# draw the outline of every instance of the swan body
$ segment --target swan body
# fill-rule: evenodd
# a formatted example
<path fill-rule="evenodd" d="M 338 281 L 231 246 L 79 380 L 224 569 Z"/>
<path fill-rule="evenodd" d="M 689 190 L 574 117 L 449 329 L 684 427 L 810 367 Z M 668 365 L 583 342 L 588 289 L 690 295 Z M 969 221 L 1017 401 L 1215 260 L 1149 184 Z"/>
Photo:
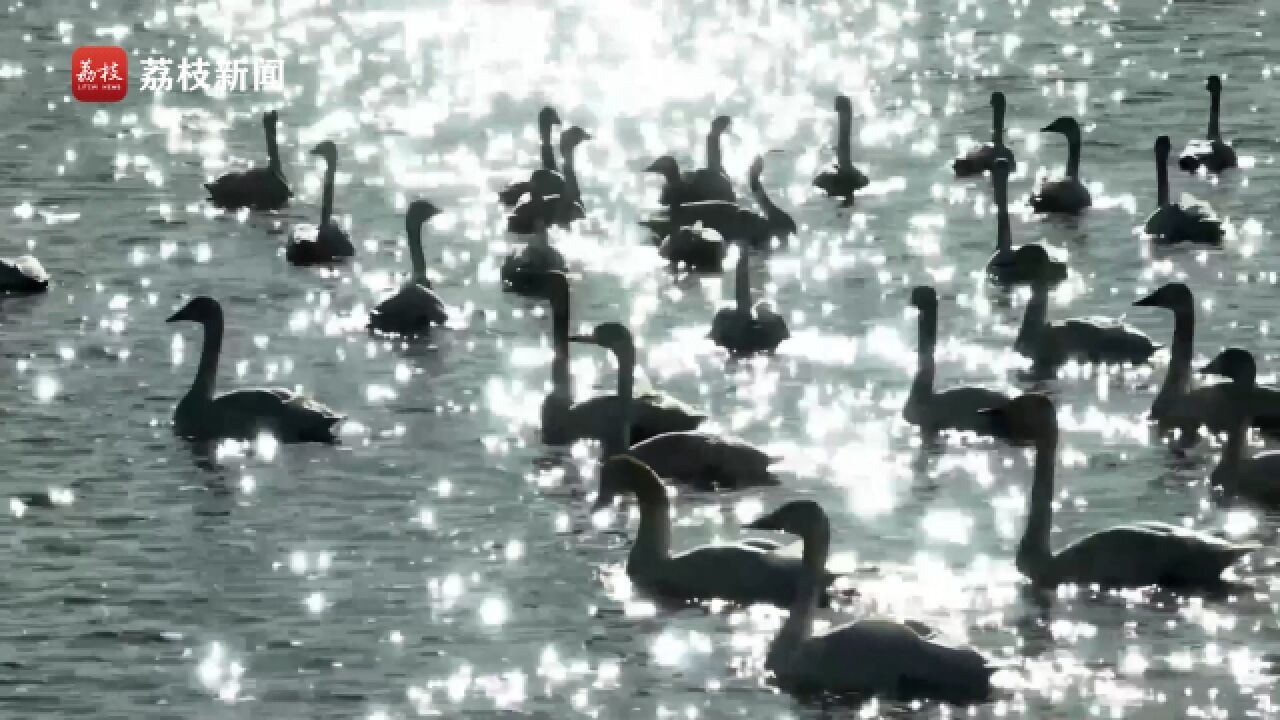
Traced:
<path fill-rule="evenodd" d="M 600 471 L 601 483 L 594 510 L 610 507 L 619 495 L 634 495 L 640 510 L 640 525 L 626 564 L 627 577 L 638 587 L 666 598 L 692 602 L 715 599 L 742 604 L 766 603 L 781 607 L 791 606 L 800 591 L 801 584 L 807 580 L 801 558 L 759 541 L 703 545 L 678 553 L 671 553 L 671 517 L 667 491 L 654 471 L 630 455 L 616 455 L 605 461 Z M 820 592 L 832 583 L 836 576 L 823 568 L 820 575 Z"/>
<path fill-rule="evenodd" d="M 791 335 L 785 321 L 767 302 L 761 301 L 752 306 L 750 298 L 749 252 L 744 242 L 739 246 L 735 272 L 735 305 L 719 309 L 712 320 L 709 336 L 716 345 L 730 351 L 734 356 L 745 356 L 760 353 L 771 353 Z"/>
<path fill-rule="evenodd" d="M 1247 452 L 1249 424 L 1255 411 L 1256 365 L 1251 353 L 1239 348 L 1226 348 L 1201 372 L 1228 377 L 1231 381 L 1224 388 L 1232 418 L 1227 440 L 1218 463 L 1210 474 L 1210 483 L 1230 496 L 1239 497 L 1268 506 L 1280 506 L 1280 452 L 1273 451 L 1252 455 Z"/>
<path fill-rule="evenodd" d="M 992 93 L 990 103 L 993 110 L 993 135 L 992 142 L 977 146 L 964 155 L 955 159 L 953 163 L 953 169 L 957 177 L 972 177 L 991 171 L 997 159 L 1004 159 L 1009 163 L 1010 171 L 1016 170 L 1016 161 L 1012 150 L 1005 145 L 1003 140 L 1006 99 L 1002 92 L 997 91 Z"/>
<path fill-rule="evenodd" d="M 549 272 L 539 286 L 550 304 L 553 326 L 552 390 L 545 399 L 541 411 L 542 440 L 548 445 L 564 445 L 586 438 L 608 441 L 607 431 L 626 410 L 618 394 L 595 396 L 575 403 L 572 398 L 569 364 L 570 332 L 570 290 L 567 277 L 561 272 Z M 630 403 L 631 422 L 630 437 L 638 442 L 664 433 L 694 430 L 706 419 L 705 415 L 666 394 L 651 391 L 634 395 Z"/>
<path fill-rule="evenodd" d="M 768 468 L 779 459 L 741 440 L 698 431 L 666 432 L 632 445 L 630 436 L 633 413 L 635 350 L 630 331 L 622 324 L 609 322 L 598 325 L 590 335 L 571 335 L 570 341 L 597 345 L 613 351 L 618 365 L 618 410 L 605 420 L 602 430 L 607 432 L 602 440 L 604 458 L 626 453 L 647 465 L 662 477 L 701 490 L 728 489 L 777 484 L 777 480 Z"/>
<path fill-rule="evenodd" d="M 562 254 L 551 245 L 545 220 L 540 212 L 535 212 L 535 231 L 528 243 L 508 255 L 500 269 L 500 277 L 504 291 L 527 295 L 541 295 L 540 285 L 550 272 L 567 272 L 567 264 Z M 522 202 L 529 202 L 535 205 L 545 202 L 544 197 L 535 191 L 526 197 Z"/>
<path fill-rule="evenodd" d="M 563 173 L 543 168 L 533 172 L 524 193 L 507 218 L 508 231 L 517 234 L 532 234 L 538 232 L 540 227 L 554 225 L 567 229 L 574 221 L 585 218 L 585 211 L 576 174 L 576 150 L 579 145 L 593 136 L 578 126 L 571 126 L 561 134 L 559 142 L 563 160 Z M 538 195 L 537 200 L 531 200 L 530 195 Z"/>
<path fill-rule="evenodd" d="M 1034 477 L 1025 532 L 1017 550 L 1016 565 L 1019 571 L 1037 586 L 1053 586 L 1070 583 L 1081 585 L 1095 584 L 1106 587 L 1212 587 L 1221 583 L 1221 572 L 1257 547 L 1232 543 L 1204 533 L 1160 522 L 1143 522 L 1117 526 L 1082 537 L 1058 551 L 1051 550 L 1050 539 L 1058 430 L 1053 402 L 1038 393 L 1026 393 L 989 412 L 994 422 L 1007 430 L 1016 443 L 1032 445 L 1035 450 Z"/>
<path fill-rule="evenodd" d="M 721 138 L 730 128 L 731 118 L 721 115 L 713 119 L 706 140 L 707 166 L 682 175 L 674 158 L 669 155 L 659 157 L 645 171 L 662 175 L 665 180 L 660 197 L 660 203 L 666 206 L 703 201 L 720 201 L 732 203 L 736 201 L 736 195 L 722 164 Z"/>
<path fill-rule="evenodd" d="M 558 170 L 555 154 L 555 148 L 552 144 L 551 137 L 554 128 L 561 125 L 561 121 L 556 110 L 548 105 L 540 110 L 538 117 L 538 127 L 540 142 L 541 169 L 554 173 Z M 499 200 L 504 207 L 513 208 L 525 194 L 530 193 L 531 181 L 519 181 L 509 184 L 499 192 Z M 557 174 L 558 186 L 551 190 L 550 194 L 560 195 L 563 191 L 564 177 Z"/>
<path fill-rule="evenodd" d="M 1191 290 L 1182 282 L 1170 282 L 1136 302 L 1134 306 L 1166 308 L 1174 313 L 1174 334 L 1167 371 L 1148 414 L 1161 432 L 1177 429 L 1182 444 L 1192 444 L 1198 437 L 1198 430 L 1203 426 L 1215 435 L 1230 432 L 1236 421 L 1235 394 L 1230 383 L 1218 383 L 1192 387 L 1192 362 L 1195 326 L 1195 304 Z M 1253 384 L 1251 392 L 1252 425 L 1270 435 L 1280 435 L 1280 391 Z"/>
<path fill-rule="evenodd" d="M 1206 86 L 1211 98 L 1209 124 L 1206 138 L 1202 140 L 1193 140 L 1189 142 L 1179 158 L 1178 164 L 1182 170 L 1193 173 L 1202 168 L 1208 173 L 1219 174 L 1228 169 L 1237 167 L 1237 158 L 1233 148 L 1222 140 L 1219 127 L 1222 85 L 1220 77 L 1215 74 L 1208 78 Z"/>
<path fill-rule="evenodd" d="M 1091 206 L 1091 197 L 1087 188 L 1079 179 L 1079 170 L 1082 140 L 1080 128 L 1074 117 L 1062 116 L 1044 128 L 1040 132 L 1057 132 L 1064 136 L 1068 144 L 1068 158 L 1065 177 L 1043 183 L 1037 192 L 1033 193 L 1028 201 L 1035 211 L 1041 213 L 1078 214 Z"/>
<path fill-rule="evenodd" d="M 216 207 L 229 210 L 248 208 L 261 211 L 277 210 L 286 206 L 293 194 L 288 185 L 283 172 L 277 144 L 277 132 L 278 114 L 275 110 L 264 113 L 263 119 L 268 155 L 268 167 L 256 168 L 241 172 L 230 172 L 205 185 L 210 197 L 210 202 Z"/>
<path fill-rule="evenodd" d="M 997 208 L 997 247 L 987 263 L 987 275 L 996 284 L 1008 286 L 1029 284 L 1042 278 L 1054 285 L 1067 279 L 1068 271 L 1065 263 L 1049 259 L 1040 245 L 1029 243 L 1015 249 L 1012 240 L 1011 222 L 1008 207 L 1007 179 L 1012 167 L 1005 159 L 997 159 L 993 164 L 991 170 L 994 197 Z"/>
<path fill-rule="evenodd" d="M 1155 146 L 1157 173 L 1157 207 L 1144 223 L 1144 233 L 1158 243 L 1173 244 L 1188 242 L 1217 245 L 1221 243 L 1225 234 L 1222 222 L 1208 205 L 1184 193 L 1181 204 L 1170 202 L 1167 164 L 1171 145 L 1168 136 L 1158 136 Z"/>
<path fill-rule="evenodd" d="M 49 274 L 35 257 L 30 255 L 25 255 L 15 258 L 0 258 L 0 294 L 34 294 L 44 292 L 48 289 L 49 281 Z"/>
<path fill-rule="evenodd" d="M 919 311 L 918 368 L 903 410 L 903 417 L 909 424 L 919 427 L 924 434 L 931 435 L 940 431 L 951 430 L 989 436 L 995 435 L 988 416 L 982 413 L 984 409 L 1002 405 L 1009 400 L 1005 394 L 986 388 L 974 386 L 960 386 L 941 391 L 934 391 L 935 362 L 934 357 L 937 335 L 937 316 L 938 298 L 935 290 L 928 286 L 920 286 L 913 289 L 910 303 Z"/>
<path fill-rule="evenodd" d="M 426 200 L 417 200 L 410 203 L 406 213 L 406 228 L 412 266 L 412 274 L 408 281 L 393 295 L 382 301 L 371 311 L 368 326 L 375 331 L 394 335 L 411 336 L 427 334 L 433 325 L 444 325 L 447 321 L 447 311 L 443 302 L 433 289 L 426 275 L 426 265 L 421 243 L 422 225 L 440 212 Z"/>
<path fill-rule="evenodd" d="M 1025 312 L 1022 325 L 1014 344 L 1015 351 L 1033 361 L 1033 371 L 1041 372 L 1055 370 L 1069 360 L 1099 364 L 1145 364 L 1160 346 L 1140 331 L 1128 325 L 1104 317 L 1078 318 L 1052 323 L 1047 320 L 1049 296 L 1049 283 L 1042 279 L 1031 284 L 1032 296 Z M 1047 262 L 1047 256 L 1041 248 L 1039 260 L 1043 268 Z"/>
<path fill-rule="evenodd" d="M 802 500 L 789 503 L 747 525 L 751 529 L 780 531 L 798 535 L 803 539 L 802 563 L 805 570 L 805 582 L 789 608 L 789 615 L 767 650 L 765 666 L 781 689 L 798 694 L 880 695 L 897 700 L 928 698 L 960 703 L 982 702 L 992 694 L 990 680 L 997 668 L 973 648 L 945 643 L 934 637 L 921 623 L 899 622 L 884 618 L 869 618 L 843 624 L 815 635 L 812 625 L 830 544 L 830 524 L 824 511 L 814 501 Z"/>
<path fill-rule="evenodd" d="M 199 440 L 233 439 L 250 440 L 265 432 L 272 434 L 279 442 L 333 442 L 334 428 L 344 417 L 325 406 L 297 393 L 282 388 L 242 389 L 215 395 L 216 376 L 224 330 L 223 312 L 218 302 L 206 296 L 197 296 L 169 318 L 167 322 L 190 321 L 200 323 L 204 329 L 204 341 L 196 377 L 190 389 L 177 405 L 173 417 L 175 431 L 181 436 Z"/>
<path fill-rule="evenodd" d="M 729 201 L 713 200 L 674 203 L 664 212 L 657 213 L 639 223 L 659 237 L 667 237 L 680 228 L 700 225 L 714 230 L 726 240 L 733 242 L 746 240 L 756 249 L 767 248 L 773 238 L 784 240 L 798 231 L 794 220 L 771 200 L 760 181 L 763 168 L 763 159 L 757 155 L 749 169 L 749 181 L 753 195 L 763 212 L 757 212 Z"/>
<path fill-rule="evenodd" d="M 838 119 L 837 142 L 837 159 L 831 169 L 820 173 L 813 179 L 813 186 L 819 188 L 828 196 L 842 199 L 841 207 L 849 207 L 853 205 L 855 192 L 864 188 L 870 183 L 869 179 L 851 163 L 852 104 L 848 96 L 838 95 L 835 101 L 835 109 Z"/>
<path fill-rule="evenodd" d="M 697 225 L 678 228 L 665 238 L 659 248 L 659 254 L 673 265 L 682 266 L 697 272 L 720 272 L 728 247 L 723 237 L 713 229 Z"/>
<path fill-rule="evenodd" d="M 313 236 L 298 234 L 292 237 L 286 248 L 286 260 L 297 265 L 324 264 L 333 263 L 354 256 L 355 248 L 347 232 L 332 218 L 337 160 L 337 147 L 332 141 L 325 141 L 315 147 L 311 153 L 325 159 L 326 167 L 324 178 L 321 220 Z"/>

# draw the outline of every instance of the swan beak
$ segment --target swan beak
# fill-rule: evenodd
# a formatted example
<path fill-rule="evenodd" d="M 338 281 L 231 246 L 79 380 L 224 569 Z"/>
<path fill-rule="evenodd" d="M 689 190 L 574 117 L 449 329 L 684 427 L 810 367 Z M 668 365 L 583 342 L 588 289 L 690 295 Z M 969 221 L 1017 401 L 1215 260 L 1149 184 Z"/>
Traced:
<path fill-rule="evenodd" d="M 590 344 L 596 344 L 594 338 L 588 335 L 570 335 L 569 340 L 571 342 Z"/>
<path fill-rule="evenodd" d="M 648 165 L 643 172 L 650 173 L 661 173 L 662 171 L 657 160 Z"/>
<path fill-rule="evenodd" d="M 1217 359 L 1216 358 L 1197 372 L 1203 375 L 1224 375 Z"/>
<path fill-rule="evenodd" d="M 1154 307 L 1159 307 L 1160 305 L 1156 297 L 1156 293 L 1152 293 L 1145 297 L 1134 302 L 1133 306 Z"/>
<path fill-rule="evenodd" d="M 169 323 L 178 322 L 186 319 L 184 314 L 185 308 L 179 310 L 167 318 L 165 322 Z"/>
<path fill-rule="evenodd" d="M 595 501 L 592 506 L 590 511 L 592 515 L 611 508 L 613 503 L 613 498 L 609 497 L 602 493 L 598 493 Z"/>

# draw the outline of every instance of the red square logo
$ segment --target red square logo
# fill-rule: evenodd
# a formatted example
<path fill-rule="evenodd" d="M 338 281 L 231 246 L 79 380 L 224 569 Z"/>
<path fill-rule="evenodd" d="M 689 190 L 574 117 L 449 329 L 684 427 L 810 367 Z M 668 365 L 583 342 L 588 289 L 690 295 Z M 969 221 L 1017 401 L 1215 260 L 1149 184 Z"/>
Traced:
<path fill-rule="evenodd" d="M 72 96 L 82 102 L 118 102 L 126 96 L 128 88 L 128 57 L 123 48 L 115 46 L 83 46 L 75 50 L 72 55 L 71 82 Z"/>

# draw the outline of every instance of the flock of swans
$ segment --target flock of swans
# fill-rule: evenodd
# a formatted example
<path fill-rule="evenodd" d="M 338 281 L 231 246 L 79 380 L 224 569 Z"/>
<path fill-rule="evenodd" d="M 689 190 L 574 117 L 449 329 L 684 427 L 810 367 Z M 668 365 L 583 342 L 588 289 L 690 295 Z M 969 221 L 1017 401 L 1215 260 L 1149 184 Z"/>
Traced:
<path fill-rule="evenodd" d="M 540 410 L 542 439 L 551 446 L 595 439 L 602 447 L 596 510 L 629 496 L 639 507 L 640 522 L 625 568 L 633 584 L 665 598 L 693 602 L 715 598 L 736 603 L 769 603 L 791 611 L 767 653 L 766 665 L 779 687 L 796 692 L 875 694 L 975 702 L 990 698 L 997 663 L 973 648 L 946 642 L 923 623 L 867 617 L 814 634 L 814 612 L 831 598 L 838 577 L 826 568 L 832 529 L 822 508 L 812 501 L 792 501 L 748 524 L 751 529 L 792 534 L 803 543 L 800 553 L 770 539 L 751 539 L 672 552 L 669 483 L 709 492 L 778 483 L 771 467 L 781 459 L 740 440 L 698 430 L 707 416 L 662 392 L 635 390 L 636 350 L 630 330 L 619 322 L 604 322 L 585 334 L 573 334 L 567 261 L 552 243 L 551 228 L 565 228 L 586 215 L 575 169 L 575 150 L 592 135 L 572 125 L 552 139 L 561 118 L 550 106 L 537 115 L 542 166 L 501 190 L 497 199 L 508 209 L 507 230 L 528 240 L 501 265 L 502 290 L 547 300 L 551 313 L 551 388 Z M 1034 585 L 1207 588 L 1221 584 L 1223 571 L 1257 548 L 1154 520 L 1098 531 L 1054 550 L 1050 534 L 1059 429 L 1052 401 L 1037 392 L 1013 397 L 977 385 L 935 389 L 939 299 L 932 286 L 918 286 L 909 297 L 918 314 L 918 367 L 901 416 L 928 437 L 945 432 L 968 433 L 1035 450 L 1025 531 L 1017 549 L 1016 568 Z M 706 167 L 683 172 L 673 156 L 659 157 L 646 170 L 663 178 L 659 210 L 644 220 L 663 258 L 692 272 L 718 272 L 736 243 L 735 301 L 711 318 L 709 338 L 735 356 L 772 352 L 790 336 L 784 317 L 765 302 L 753 303 L 748 260 L 798 232 L 795 221 L 771 199 L 761 181 L 763 156 L 752 162 L 747 180 L 754 208 L 741 201 L 721 162 L 720 141 L 732 120 L 715 117 L 706 139 Z M 1216 384 L 1197 384 L 1192 366 L 1195 315 L 1192 291 L 1173 281 L 1133 304 L 1172 311 L 1174 326 L 1169 368 L 1148 416 L 1183 445 L 1195 442 L 1203 429 L 1228 436 L 1210 483 L 1227 496 L 1263 503 L 1280 503 L 1280 454 L 1247 455 L 1249 428 L 1280 436 L 1280 391 L 1257 385 L 1254 359 L 1244 348 L 1226 348 L 1199 373 L 1228 379 Z M 1030 287 L 1031 295 L 1013 349 L 1029 360 L 1032 377 L 1052 376 L 1068 361 L 1112 365 L 1145 365 L 1161 345 L 1130 326 L 1100 318 L 1050 319 L 1048 293 L 1070 273 L 1039 244 L 1014 245 L 1009 226 L 1008 178 L 1017 160 L 1004 142 L 1005 97 L 992 93 L 993 138 L 953 162 L 956 177 L 990 175 L 997 210 L 997 243 L 986 269 L 994 285 Z M 194 381 L 173 412 L 175 432 L 193 440 L 251 439 L 266 431 L 282 442 L 332 442 L 343 415 L 314 400 L 284 389 L 243 389 L 215 392 L 225 316 L 217 300 L 199 295 L 167 319 L 201 324 L 205 337 Z M 427 336 L 448 321 L 447 306 L 428 281 L 422 233 L 439 209 L 421 198 L 408 204 L 405 228 L 412 268 L 402 287 L 369 313 L 370 331 L 405 337 Z M 276 138 L 277 112 L 263 115 L 268 164 L 206 184 L 211 204 L 226 210 L 279 211 L 294 196 L 285 177 Z M 1157 204 L 1143 228 L 1154 243 L 1219 243 L 1223 224 L 1206 205 L 1170 203 L 1168 185 L 1169 139 L 1161 135 L 1155 142 Z M 356 245 L 333 217 L 338 147 L 326 140 L 311 152 L 325 161 L 321 218 L 313 232 L 296 232 L 288 241 L 285 258 L 297 265 L 336 264 L 355 255 Z M 1042 129 L 1066 138 L 1066 176 L 1043 183 L 1028 199 L 1036 212 L 1078 214 L 1091 206 L 1090 193 L 1080 178 L 1082 135 L 1076 119 L 1062 116 Z M 838 128 L 835 163 L 812 180 L 814 187 L 849 208 L 870 179 L 852 164 L 852 103 L 842 95 L 835 100 Z M 1221 81 L 1209 77 L 1210 117 L 1207 138 L 1190 143 L 1177 165 L 1188 172 L 1221 173 L 1237 165 L 1234 153 L 1219 135 Z M 581 399 L 573 398 L 569 356 L 576 343 L 612 352 L 618 366 L 616 393 Z M 49 276 L 33 257 L 0 263 L 0 291 L 31 294 L 47 289 Z"/>

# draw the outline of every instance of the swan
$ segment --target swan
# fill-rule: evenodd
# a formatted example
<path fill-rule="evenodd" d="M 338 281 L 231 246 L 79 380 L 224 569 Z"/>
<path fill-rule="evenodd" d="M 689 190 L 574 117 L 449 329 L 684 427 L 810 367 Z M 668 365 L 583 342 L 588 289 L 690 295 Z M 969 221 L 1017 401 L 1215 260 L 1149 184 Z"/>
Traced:
<path fill-rule="evenodd" d="M 508 255 L 500 269 L 500 277 L 504 291 L 527 295 L 541 295 L 540 284 L 549 272 L 567 272 L 567 264 L 562 254 L 551 245 L 547 227 L 541 213 L 536 207 L 547 200 L 535 190 L 523 202 L 530 202 L 535 206 L 535 231 L 528 243 Z"/>
<path fill-rule="evenodd" d="M 978 175 L 991 170 L 997 158 L 1004 158 L 1009 162 L 1010 170 L 1016 169 L 1016 161 L 1012 151 L 1005 145 L 1003 140 L 1006 99 L 1002 92 L 996 91 L 991 94 L 990 103 L 993 110 L 993 121 L 992 142 L 981 145 L 972 149 L 965 155 L 954 160 L 953 167 L 956 177 L 969 177 Z"/>
<path fill-rule="evenodd" d="M 773 308 L 771 304 L 763 300 L 752 306 L 749 267 L 749 249 L 743 242 L 739 246 L 734 278 L 735 302 L 733 306 L 723 307 L 717 311 L 712 321 L 709 336 L 717 346 L 727 349 L 735 356 L 745 356 L 760 353 L 773 353 L 779 345 L 791 335 L 785 321 Z"/>
<path fill-rule="evenodd" d="M 1224 350 L 1200 371 L 1205 374 L 1216 374 L 1230 379 L 1225 392 L 1232 418 L 1220 459 L 1210 475 L 1210 483 L 1227 494 L 1268 505 L 1280 505 L 1280 452 L 1270 451 L 1251 456 L 1247 454 L 1248 429 L 1254 410 L 1254 398 L 1256 387 L 1256 364 L 1252 354 L 1236 346 Z"/>
<path fill-rule="evenodd" d="M 406 229 L 413 274 L 398 292 L 382 301 L 371 311 L 368 326 L 378 332 L 408 336 L 428 333 L 432 325 L 444 325 L 447 321 L 447 312 L 443 302 L 432 288 L 426 273 L 426 264 L 421 242 L 422 226 L 441 211 L 426 200 L 416 200 L 410 203 L 406 213 Z"/>
<path fill-rule="evenodd" d="M 727 255 L 728 245 L 721 234 L 712 228 L 704 227 L 700 222 L 692 226 L 681 227 L 675 230 L 663 240 L 659 248 L 659 255 L 675 266 L 683 266 L 695 272 L 721 272 L 723 261 Z"/>
<path fill-rule="evenodd" d="M 799 694 L 883 695 L 896 699 L 928 698 L 960 703 L 980 702 L 988 698 L 993 690 L 989 681 L 998 668 L 971 647 L 946 644 L 926 635 L 923 624 L 880 618 L 868 618 L 846 623 L 815 634 L 812 625 L 829 551 L 831 530 L 827 515 L 817 503 L 803 499 L 786 504 L 746 525 L 750 529 L 784 532 L 803 538 L 803 581 L 790 606 L 789 615 L 768 647 L 764 665 L 782 689 Z"/>
<path fill-rule="evenodd" d="M 1038 191 L 1030 196 L 1029 203 L 1037 213 L 1051 213 L 1078 214 L 1091 205 L 1091 197 L 1087 188 L 1079 179 L 1079 170 L 1082 140 L 1080 127 L 1073 117 L 1063 115 L 1040 131 L 1050 133 L 1054 132 L 1062 134 L 1068 143 L 1068 156 L 1065 178 L 1043 182 Z"/>
<path fill-rule="evenodd" d="M 332 219 L 337 158 L 337 146 L 331 141 L 324 141 L 316 146 L 310 153 L 324 158 L 326 165 L 324 177 L 321 220 L 313 236 L 294 235 L 286 248 L 286 258 L 289 262 L 300 265 L 325 264 L 354 256 L 355 249 L 347 232 Z"/>
<path fill-rule="evenodd" d="M 842 198 L 841 207 L 851 207 L 854 203 L 854 193 L 869 185 L 869 179 L 853 165 L 851 160 L 852 106 L 850 99 L 844 95 L 838 95 L 835 100 L 835 108 L 838 118 L 837 143 L 837 159 L 832 169 L 819 173 L 813 181 L 813 186 L 825 192 L 827 196 Z"/>
<path fill-rule="evenodd" d="M 565 445 L 584 438 L 605 439 L 603 431 L 609 427 L 619 412 L 617 395 L 595 396 L 574 404 L 572 397 L 569 363 L 570 331 L 570 288 L 567 276 L 562 272 L 549 272 L 540 284 L 551 309 L 553 331 L 552 390 L 542 404 L 541 419 L 543 441 L 550 445 Z M 663 393 L 648 390 L 632 398 L 631 439 L 641 441 L 662 433 L 694 430 L 706 419 L 705 415 Z"/>
<path fill-rule="evenodd" d="M 1033 361 L 1032 372 L 1038 374 L 1054 371 L 1069 360 L 1100 364 L 1145 364 L 1161 346 L 1137 329 L 1114 320 L 1096 317 L 1071 319 L 1051 324 L 1047 319 L 1049 296 L 1049 283 L 1042 280 L 1031 283 L 1031 299 L 1027 306 L 1022 324 L 1014 343 L 1014 351 Z M 1049 261 L 1046 253 L 1036 245 L 1020 249 L 1038 256 L 1042 266 Z M 1032 247 L 1040 251 L 1037 255 Z"/>
<path fill-rule="evenodd" d="M 930 435 L 942 430 L 954 430 L 990 436 L 994 434 L 988 417 L 979 411 L 1000 405 L 1008 401 L 1008 397 L 1000 392 L 977 386 L 958 386 L 936 393 L 934 389 L 935 365 L 934 352 L 937 339 L 938 297 L 933 287 L 917 286 L 911 291 L 910 304 L 918 310 L 918 368 L 903 410 L 903 418 L 910 424 L 921 428 L 923 434 Z"/>
<path fill-rule="evenodd" d="M 1157 173 L 1157 209 L 1147 218 L 1143 231 L 1157 242 L 1171 244 L 1183 242 L 1218 244 L 1223 240 L 1224 232 L 1222 222 L 1208 205 L 1184 194 L 1182 204 L 1170 202 L 1167 164 L 1171 146 L 1168 136 L 1161 135 L 1156 139 L 1155 150 Z"/>
<path fill-rule="evenodd" d="M 608 423 L 602 449 L 605 459 L 625 452 L 652 468 L 658 475 L 701 490 L 728 489 L 778 484 L 768 467 L 780 460 L 741 440 L 695 431 L 663 433 L 632 445 L 630 441 L 630 430 L 634 412 L 633 393 L 636 352 L 630 331 L 618 322 L 607 322 L 596 326 L 591 334 L 570 336 L 572 342 L 592 344 L 608 349 L 614 354 L 618 368 L 618 410 L 602 420 Z"/>
<path fill-rule="evenodd" d="M 731 127 L 731 118 L 721 114 L 713 119 L 706 138 L 706 167 L 697 169 L 684 179 L 684 186 L 695 195 L 695 200 L 720 200 L 731 202 L 736 201 L 736 196 L 722 163 L 721 142 L 722 137 Z"/>
<path fill-rule="evenodd" d="M 556 110 L 552 107 L 546 106 L 539 111 L 538 118 L 538 128 L 540 140 L 541 168 L 552 172 L 557 171 L 557 164 L 554 147 L 551 140 L 553 129 L 561 125 L 561 121 Z M 518 181 L 510 184 L 499 192 L 499 200 L 504 207 L 513 208 L 525 194 L 530 190 L 528 181 Z M 558 195 L 561 189 L 557 188 L 554 193 Z"/>
<path fill-rule="evenodd" d="M 14 258 L 0 258 L 0 294 L 34 294 L 47 291 L 49 283 L 49 274 L 35 257 L 30 255 L 24 255 Z"/>
<path fill-rule="evenodd" d="M 600 485 L 593 512 L 609 508 L 620 495 L 634 495 L 640 514 L 640 523 L 626 563 L 626 572 L 633 584 L 646 591 L 666 598 L 692 602 L 715 599 L 742 604 L 766 603 L 781 607 L 789 607 L 809 580 L 806 568 L 795 553 L 777 552 L 782 548 L 758 543 L 721 543 L 698 546 L 677 554 L 671 552 L 672 528 L 670 502 L 666 488 L 652 469 L 629 455 L 615 455 L 601 464 Z M 819 594 L 833 582 L 836 576 L 822 567 L 819 571 Z"/>
<path fill-rule="evenodd" d="M 998 157 L 992 165 L 991 173 L 995 203 L 997 207 L 997 248 L 989 259 L 987 266 L 988 277 L 994 282 L 1001 285 L 1015 285 L 1028 284 L 1044 275 L 1051 284 L 1056 284 L 1066 279 L 1068 272 L 1066 263 L 1039 258 L 1044 248 L 1031 242 L 1014 250 L 1012 242 L 1011 223 L 1009 214 L 1007 182 L 1011 167 L 1007 160 Z M 1027 249 L 1035 246 L 1040 252 Z"/>
<path fill-rule="evenodd" d="M 562 175 L 547 169 L 536 170 L 532 175 L 525 195 L 508 216 L 507 223 L 508 231 L 517 234 L 532 234 L 538 231 L 539 222 L 566 228 L 575 220 L 581 219 L 586 216 L 577 179 L 575 156 L 578 145 L 592 137 L 588 132 L 577 126 L 572 126 L 561 133 L 559 142 L 564 162 Z M 542 202 L 529 202 L 533 195 L 539 195 Z"/>
<path fill-rule="evenodd" d="M 1202 167 L 1209 173 L 1219 174 L 1228 169 L 1237 167 L 1237 159 L 1233 148 L 1222 140 L 1219 128 L 1219 120 L 1221 101 L 1222 84 L 1219 75 L 1210 75 L 1207 80 L 1206 86 L 1211 98 L 1208 128 L 1206 140 L 1190 140 L 1179 158 L 1179 168 L 1193 173 Z"/>
<path fill-rule="evenodd" d="M 213 182 L 204 184 L 210 195 L 210 202 L 216 207 L 229 210 L 249 208 L 261 211 L 277 210 L 286 206 L 293 194 L 289 188 L 283 172 L 277 144 L 278 111 L 272 110 L 263 114 L 263 121 L 269 162 L 267 168 L 255 168 L 242 172 L 226 173 Z"/>
<path fill-rule="evenodd" d="M 280 388 L 239 389 L 214 396 L 216 379 L 224 328 L 223 310 L 215 299 L 205 296 L 197 296 L 168 318 L 167 322 L 192 321 L 203 325 L 204 342 L 195 379 L 189 391 L 177 404 L 173 419 L 175 430 L 181 436 L 198 440 L 214 440 L 224 438 L 250 440 L 265 432 L 272 434 L 279 442 L 334 442 L 334 428 L 344 417 L 316 401 L 289 390 Z"/>
<path fill-rule="evenodd" d="M 1222 571 L 1258 547 L 1228 542 L 1204 533 L 1161 522 L 1144 522 L 1118 526 L 1085 536 L 1054 553 L 1050 543 L 1058 430 L 1054 405 L 1045 395 L 1029 392 L 988 411 L 997 425 L 1009 431 L 1015 442 L 1035 447 L 1034 473 L 1026 527 L 1016 553 L 1016 568 L 1035 585 L 1045 587 L 1070 584 L 1128 588 L 1153 586 L 1189 586 L 1202 588 L 1219 584 Z"/>
<path fill-rule="evenodd" d="M 664 212 L 657 213 L 639 222 L 660 238 L 667 237 L 680 228 L 701 225 L 715 230 L 726 240 L 733 242 L 745 240 L 755 249 L 768 248 L 773 238 L 783 239 L 796 232 L 796 226 L 792 218 L 773 203 L 759 181 L 763 160 L 758 156 L 749 168 L 750 181 L 755 198 L 764 210 L 764 214 L 743 207 L 733 202 L 714 200 L 672 203 Z"/>
<path fill-rule="evenodd" d="M 1181 442 L 1188 444 L 1198 437 L 1198 429 L 1204 425 L 1212 434 L 1217 435 L 1230 431 L 1235 422 L 1234 402 L 1229 383 L 1208 384 L 1192 389 L 1192 363 L 1195 321 L 1195 304 L 1192 292 L 1183 282 L 1169 282 L 1133 304 L 1140 307 L 1157 307 L 1170 310 L 1174 316 L 1174 331 L 1168 369 L 1148 414 L 1162 432 L 1177 428 Z M 1271 435 L 1280 435 L 1280 391 L 1270 388 L 1253 386 L 1252 425 Z"/>

